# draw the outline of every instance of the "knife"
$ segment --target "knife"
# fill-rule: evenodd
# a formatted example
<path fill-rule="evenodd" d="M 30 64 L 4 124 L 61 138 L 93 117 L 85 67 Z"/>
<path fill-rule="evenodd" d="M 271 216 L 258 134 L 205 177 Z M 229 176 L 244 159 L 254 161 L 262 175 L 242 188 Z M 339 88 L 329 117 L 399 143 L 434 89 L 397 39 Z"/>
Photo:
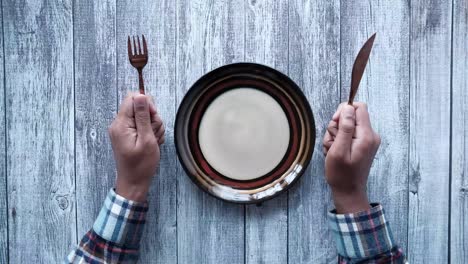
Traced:
<path fill-rule="evenodd" d="M 362 77 L 368 61 L 370 53 L 372 49 L 376 33 L 374 33 L 366 42 L 360 50 L 355 60 L 353 67 L 351 81 L 351 86 L 348 104 L 351 105 L 353 104 L 353 101 L 356 94 Z"/>

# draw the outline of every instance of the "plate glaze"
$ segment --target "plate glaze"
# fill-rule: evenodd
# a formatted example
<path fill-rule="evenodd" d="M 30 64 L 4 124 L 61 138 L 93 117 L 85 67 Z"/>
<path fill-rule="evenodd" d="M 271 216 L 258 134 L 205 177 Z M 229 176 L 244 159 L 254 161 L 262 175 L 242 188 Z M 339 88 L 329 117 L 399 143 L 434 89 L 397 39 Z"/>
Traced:
<path fill-rule="evenodd" d="M 182 165 L 188 176 L 203 190 L 219 199 L 237 203 L 258 203 L 276 196 L 285 191 L 302 176 L 310 161 L 314 147 L 315 137 L 315 126 L 312 112 L 307 100 L 299 88 L 290 78 L 276 70 L 263 65 L 250 63 L 237 63 L 220 67 L 201 77 L 188 91 L 184 97 L 178 110 L 175 123 L 175 141 L 177 154 Z M 290 131 L 290 140 L 287 152 L 279 164 L 270 172 L 258 178 L 250 180 L 237 180 L 224 176 L 213 168 L 203 156 L 199 143 L 198 131 L 202 117 L 207 108 L 214 99 L 225 92 L 234 89 L 244 87 L 253 88 L 266 93 L 275 99 L 281 106 L 288 120 Z"/>

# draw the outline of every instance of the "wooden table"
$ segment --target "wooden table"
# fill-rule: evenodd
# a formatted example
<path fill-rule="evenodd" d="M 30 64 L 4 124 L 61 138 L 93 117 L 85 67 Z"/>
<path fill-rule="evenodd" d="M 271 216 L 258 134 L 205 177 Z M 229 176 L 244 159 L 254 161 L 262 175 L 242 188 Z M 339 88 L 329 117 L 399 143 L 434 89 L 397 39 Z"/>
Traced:
<path fill-rule="evenodd" d="M 396 1 L 280 0 L 220 0 L 216 1 L 150 0 L 76 0 L 25 1 L 2 0 L 2 37 L 0 54 L 0 263 L 54 263 L 63 258 L 91 226 L 115 177 L 115 169 L 107 129 L 127 91 L 137 89 L 137 74 L 127 61 L 126 36 L 145 33 L 149 44 L 150 61 L 145 70 L 148 93 L 154 96 L 167 126 L 167 138 L 158 176 L 151 187 L 150 209 L 142 247 L 141 263 L 335 263 L 336 251 L 327 226 L 326 213 L 332 206 L 330 194 L 324 179 L 324 158 L 321 152 L 321 136 L 337 105 L 347 97 L 353 60 L 359 48 L 372 33 L 379 32 L 357 98 L 368 103 L 373 126 L 382 135 L 382 143 L 371 172 L 369 190 L 371 199 L 384 205 L 396 239 L 408 254 L 411 263 L 468 263 L 468 77 L 468 2 L 464 0 L 439 1 L 433 0 Z M 263 63 L 288 74 L 304 91 L 313 109 L 318 133 L 312 164 L 299 183 L 287 193 L 260 206 L 243 206 L 218 201 L 199 190 L 184 173 L 177 159 L 173 139 L 173 124 L 178 105 L 193 82 L 205 73 L 221 65 L 243 61 Z"/>

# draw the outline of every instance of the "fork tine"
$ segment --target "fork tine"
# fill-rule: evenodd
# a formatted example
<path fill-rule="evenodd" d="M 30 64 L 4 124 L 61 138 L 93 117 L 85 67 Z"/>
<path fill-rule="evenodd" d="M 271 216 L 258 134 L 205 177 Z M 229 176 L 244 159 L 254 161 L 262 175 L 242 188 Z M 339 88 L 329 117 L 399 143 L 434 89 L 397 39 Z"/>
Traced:
<path fill-rule="evenodd" d="M 132 56 L 132 52 L 131 43 L 130 36 L 128 36 L 128 55 L 130 59 Z"/>
<path fill-rule="evenodd" d="M 142 55 L 142 52 L 140 42 L 139 36 L 137 36 L 138 46 L 139 54 Z"/>
<path fill-rule="evenodd" d="M 135 38 L 133 35 L 133 41 L 134 55 L 138 55 L 137 50 L 136 43 L 135 42 Z"/>
<path fill-rule="evenodd" d="M 142 35 L 143 43 L 143 49 L 144 55 L 148 55 L 148 53 L 146 41 L 144 35 Z"/>

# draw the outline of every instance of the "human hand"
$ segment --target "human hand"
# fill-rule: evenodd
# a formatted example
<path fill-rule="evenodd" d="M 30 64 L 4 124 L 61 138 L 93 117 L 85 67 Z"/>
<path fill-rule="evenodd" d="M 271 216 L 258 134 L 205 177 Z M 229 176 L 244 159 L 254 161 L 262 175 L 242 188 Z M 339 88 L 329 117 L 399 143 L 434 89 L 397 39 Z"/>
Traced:
<path fill-rule="evenodd" d="M 128 199 L 141 202 L 145 201 L 151 183 L 152 177 L 155 173 L 160 159 L 160 150 L 159 145 L 164 144 L 164 125 L 154 106 L 150 97 L 136 93 L 129 93 L 123 101 L 119 112 L 109 128 L 109 133 L 116 162 L 117 168 L 116 193 Z"/>
<path fill-rule="evenodd" d="M 367 196 L 366 186 L 369 173 L 374 157 L 379 147 L 381 140 L 379 135 L 372 129 L 366 104 L 362 103 L 354 103 L 352 107 L 346 103 L 342 103 L 339 107 L 329 124 L 323 140 L 324 154 L 326 155 L 325 164 L 325 169 L 326 179 L 331 188 L 336 210 L 339 213 L 351 213 L 366 210 L 370 208 L 369 202 Z"/>

